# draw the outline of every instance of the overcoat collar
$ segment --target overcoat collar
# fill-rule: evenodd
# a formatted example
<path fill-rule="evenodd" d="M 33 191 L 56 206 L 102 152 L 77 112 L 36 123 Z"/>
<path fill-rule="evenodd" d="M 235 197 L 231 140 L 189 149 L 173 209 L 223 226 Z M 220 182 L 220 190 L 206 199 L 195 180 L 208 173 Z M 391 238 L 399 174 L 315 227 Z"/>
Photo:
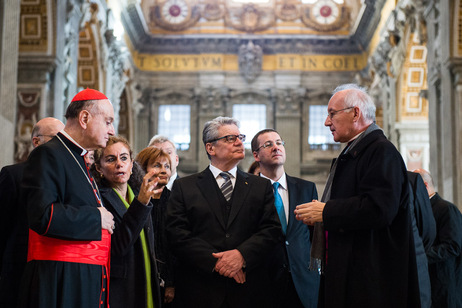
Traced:
<path fill-rule="evenodd" d="M 116 212 L 117 213 L 113 213 L 116 214 L 121 218 L 123 217 L 127 210 L 127 209 L 118 195 L 114 192 L 112 188 L 108 187 L 100 187 L 100 192 L 103 198 L 113 207 Z"/>
<path fill-rule="evenodd" d="M 338 157 L 350 157 L 354 158 L 358 156 L 362 151 L 368 147 L 370 143 L 374 142 L 377 138 L 381 136 L 385 137 L 382 130 L 374 130 L 367 135 L 359 141 L 351 151 L 349 151 L 345 154 L 342 154 Z"/>

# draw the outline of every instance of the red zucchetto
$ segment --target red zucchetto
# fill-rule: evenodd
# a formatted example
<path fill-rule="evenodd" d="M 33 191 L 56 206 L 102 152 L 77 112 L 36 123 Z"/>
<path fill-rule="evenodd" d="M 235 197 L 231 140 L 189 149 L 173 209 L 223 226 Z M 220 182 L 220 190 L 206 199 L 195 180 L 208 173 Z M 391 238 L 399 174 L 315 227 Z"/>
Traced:
<path fill-rule="evenodd" d="M 83 101 L 90 100 L 101 100 L 108 99 L 104 94 L 98 91 L 93 89 L 88 88 L 86 89 L 81 91 L 75 95 L 71 102 Z"/>

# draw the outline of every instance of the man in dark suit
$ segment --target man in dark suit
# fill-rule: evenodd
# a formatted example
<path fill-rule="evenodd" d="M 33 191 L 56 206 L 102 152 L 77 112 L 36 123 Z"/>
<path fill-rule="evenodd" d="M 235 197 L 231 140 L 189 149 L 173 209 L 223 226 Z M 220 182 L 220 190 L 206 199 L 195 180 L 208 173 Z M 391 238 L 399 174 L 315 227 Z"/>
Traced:
<path fill-rule="evenodd" d="M 167 208 L 167 231 L 173 252 L 179 260 L 180 266 L 177 277 L 175 303 L 181 307 L 205 307 L 209 308 L 230 307 L 269 307 L 270 291 L 268 287 L 267 271 L 264 266 L 266 256 L 274 247 L 281 232 L 281 227 L 273 204 L 274 200 L 271 184 L 268 180 L 239 171 L 236 166 L 244 157 L 244 147 L 245 135 L 240 134 L 237 121 L 231 118 L 219 117 L 206 123 L 203 132 L 203 140 L 207 154 L 211 162 L 210 166 L 200 173 L 179 179 L 175 181 Z"/>
<path fill-rule="evenodd" d="M 408 171 L 407 173 L 410 187 L 410 206 L 412 222 L 412 226 L 415 249 L 418 273 L 420 295 L 422 308 L 431 307 L 431 286 L 426 252 L 429 251 L 436 237 L 436 225 L 426 188 L 421 176 L 417 173 Z"/>
<path fill-rule="evenodd" d="M 309 202 L 318 198 L 317 191 L 314 183 L 287 175 L 284 170 L 284 165 L 286 158 L 284 143 L 277 131 L 273 129 L 266 129 L 257 133 L 253 138 L 251 144 L 254 157 L 260 166 L 260 176 L 269 179 L 273 186 L 275 196 L 282 201 L 282 206 L 278 212 L 283 231 L 279 236 L 279 243 L 270 255 L 270 260 L 268 264 L 270 272 L 274 274 L 270 278 L 273 307 L 312 308 L 317 307 L 317 302 L 320 276 L 317 272 L 309 270 L 311 241 L 310 236 L 312 228 L 295 219 L 294 210 L 298 204 Z M 279 205 L 275 203 L 277 211 Z"/>
<path fill-rule="evenodd" d="M 19 307 L 51 308 L 56 307 L 107 307 L 110 236 L 113 232 L 114 223 L 112 214 L 102 206 L 98 189 L 90 174 L 84 157 L 89 150 L 105 147 L 110 136 L 114 134 L 114 113 L 111 101 L 102 93 L 92 89 L 86 89 L 77 94 L 67 108 L 65 116 L 67 120 L 65 128 L 45 144 L 34 149 L 31 153 L 26 164 L 21 185 L 24 192 L 29 229 L 28 260 L 21 285 Z"/>
<path fill-rule="evenodd" d="M 437 231 L 436 238 L 431 248 L 427 251 L 428 265 L 431 283 L 431 287 L 432 307 L 446 307 L 451 308 L 462 307 L 462 271 L 462 216 L 459 209 L 452 203 L 441 198 L 436 191 L 432 178 L 429 172 L 423 169 L 419 169 L 414 171 L 421 175 L 427 189 L 436 223 Z"/>
<path fill-rule="evenodd" d="M 20 282 L 27 260 L 28 229 L 25 208 L 21 199 L 20 189 L 20 185 L 23 173 L 25 162 L 3 167 L 0 173 L 0 203 L 2 215 L 0 221 L 0 306 L 5 308 L 16 307 Z M 34 148 L 49 141 L 60 131 L 64 128 L 64 124 L 58 119 L 48 117 L 38 121 L 33 127 L 31 135 L 31 141 Z"/>
<path fill-rule="evenodd" d="M 421 307 L 420 302 L 416 262 L 409 206 L 409 187 L 405 165 L 400 154 L 375 123 L 375 105 L 372 99 L 363 88 L 350 84 L 337 87 L 328 104 L 328 113 L 325 123 L 330 129 L 336 142 L 348 143 L 346 147 L 332 165 L 321 202 L 315 201 L 297 206 L 296 212 L 297 218 L 310 225 L 316 224 L 312 244 L 312 254 L 314 258 L 321 261 L 322 274 L 319 297 L 320 307 L 338 308 L 347 307 L 403 308 Z"/>

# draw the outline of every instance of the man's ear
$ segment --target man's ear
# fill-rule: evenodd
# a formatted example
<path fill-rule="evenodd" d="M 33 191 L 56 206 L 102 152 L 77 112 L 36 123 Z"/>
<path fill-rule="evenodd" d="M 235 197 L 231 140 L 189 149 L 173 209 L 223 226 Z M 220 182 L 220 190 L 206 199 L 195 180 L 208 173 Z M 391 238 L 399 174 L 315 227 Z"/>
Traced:
<path fill-rule="evenodd" d="M 33 137 L 32 140 L 32 144 L 34 148 L 40 145 L 41 143 L 40 137 Z"/>
<path fill-rule="evenodd" d="M 87 127 L 87 125 L 90 119 L 91 115 L 88 110 L 82 110 L 79 114 L 79 123 L 82 128 L 86 129 Z"/>
<path fill-rule="evenodd" d="M 210 156 L 213 156 L 215 154 L 214 147 L 212 143 L 206 143 L 205 147 L 207 152 Z"/>
<path fill-rule="evenodd" d="M 359 108 L 360 107 L 355 106 L 353 109 L 354 115 L 354 119 L 352 120 L 356 122 L 359 121 L 362 116 L 362 114 Z"/>
<path fill-rule="evenodd" d="M 255 161 L 260 162 L 258 155 L 258 152 L 257 151 L 253 151 L 253 156 L 255 160 Z"/>

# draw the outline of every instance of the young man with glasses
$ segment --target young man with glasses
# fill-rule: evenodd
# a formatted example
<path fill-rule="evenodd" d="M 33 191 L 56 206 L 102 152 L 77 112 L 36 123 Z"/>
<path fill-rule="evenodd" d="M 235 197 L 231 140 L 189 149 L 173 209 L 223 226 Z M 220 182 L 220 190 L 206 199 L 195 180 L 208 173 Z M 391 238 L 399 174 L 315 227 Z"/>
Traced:
<path fill-rule="evenodd" d="M 309 270 L 312 228 L 295 219 L 294 210 L 298 204 L 309 202 L 318 198 L 317 191 L 314 183 L 287 175 L 284 170 L 284 164 L 286 160 L 285 144 L 276 130 L 272 129 L 264 129 L 254 136 L 251 143 L 254 158 L 260 165 L 260 176 L 269 179 L 273 186 L 275 197 L 275 207 L 278 212 L 283 231 L 278 237 L 278 243 L 269 258 L 268 267 L 271 274 L 270 280 L 273 308 L 283 307 L 300 308 L 317 307 L 317 303 L 320 279 L 317 272 Z"/>
<path fill-rule="evenodd" d="M 260 177 L 248 174 L 237 169 L 237 165 L 244 157 L 244 147 L 245 135 L 240 133 L 237 122 L 234 118 L 218 117 L 206 123 L 203 132 L 203 140 L 206 151 L 211 163 L 203 172 L 175 180 L 167 209 L 167 232 L 172 249 L 179 262 L 175 301 L 179 307 L 208 307 L 212 308 L 229 307 L 270 307 L 270 291 L 268 287 L 268 274 L 264 266 L 266 256 L 273 249 L 278 237 L 281 233 L 281 227 L 274 206 L 274 198 L 270 182 Z"/>

